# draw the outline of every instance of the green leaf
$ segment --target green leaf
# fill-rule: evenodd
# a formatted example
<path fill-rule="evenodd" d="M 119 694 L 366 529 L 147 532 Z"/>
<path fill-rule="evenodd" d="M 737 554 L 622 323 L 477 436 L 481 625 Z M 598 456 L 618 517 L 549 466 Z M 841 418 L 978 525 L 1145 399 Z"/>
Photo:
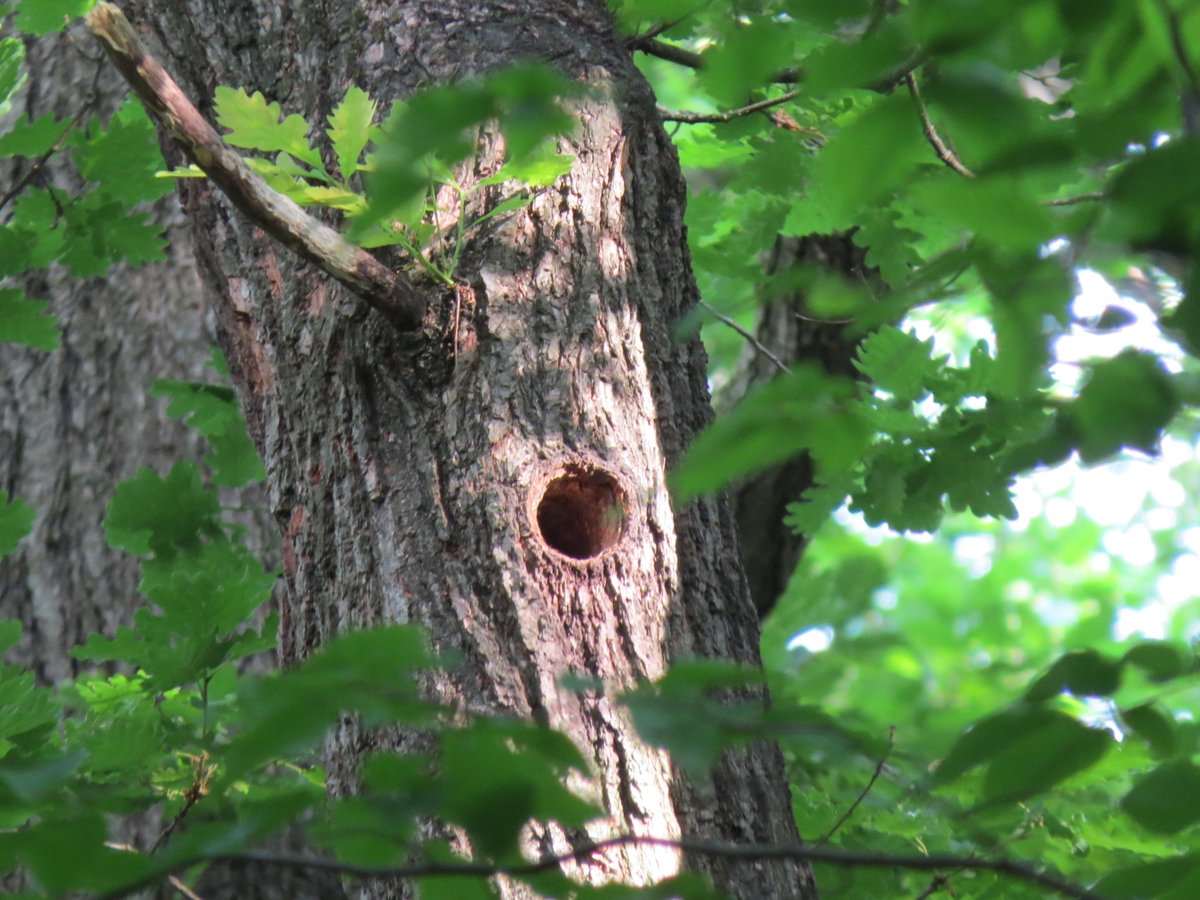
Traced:
<path fill-rule="evenodd" d="M 356 219 L 350 234 L 353 240 L 362 240 L 376 225 L 393 218 L 427 190 L 433 173 L 453 166 L 474 150 L 474 129 L 491 119 L 499 119 L 511 160 L 519 162 L 537 151 L 549 136 L 568 132 L 575 121 L 559 107 L 558 98 L 578 93 L 578 88 L 559 74 L 543 66 L 520 66 L 497 72 L 480 81 L 466 81 L 416 94 L 405 103 L 395 103 L 382 126 L 382 133 L 368 178 L 368 209 Z M 548 170 L 533 173 L 545 176 Z"/>
<path fill-rule="evenodd" d="M 0 655 L 6 653 L 18 643 L 23 633 L 23 628 L 19 620 L 11 619 L 0 620 Z"/>
<path fill-rule="evenodd" d="M 799 501 L 789 504 L 784 522 L 790 528 L 798 534 L 813 535 L 844 503 L 848 493 L 846 485 L 835 483 L 829 485 L 819 484 L 805 490 Z"/>
<path fill-rule="evenodd" d="M 0 766 L 0 787 L 21 801 L 28 803 L 33 802 L 58 787 L 84 762 L 86 755 L 81 749 L 67 753 L 33 761 L 7 762 Z"/>
<path fill-rule="evenodd" d="M 530 187 L 547 187 L 570 171 L 576 157 L 572 154 L 558 153 L 552 142 L 543 142 L 538 149 L 521 158 L 514 159 L 505 165 L 501 171 L 507 178 L 515 179 Z"/>
<path fill-rule="evenodd" d="M 177 556 L 167 561 L 153 560 L 144 564 L 140 588 L 145 597 L 162 611 L 165 619 L 181 634 L 210 630 L 222 635 L 247 621 L 257 608 L 269 600 L 277 578 L 276 572 L 266 571 L 248 550 L 224 539 L 205 544 L 198 553 Z"/>
<path fill-rule="evenodd" d="M 357 172 L 361 155 L 371 137 L 371 125 L 377 106 L 366 92 L 355 86 L 351 86 L 342 100 L 329 117 L 328 135 L 335 151 L 342 180 L 346 183 Z"/>
<path fill-rule="evenodd" d="M 82 15 L 94 6 L 96 0 L 22 0 L 19 6 L 16 22 L 17 29 L 33 35 L 40 35 L 63 30 L 69 21 Z"/>
<path fill-rule="evenodd" d="M 521 830 L 530 818 L 558 821 L 568 828 L 578 828 L 599 814 L 599 809 L 572 794 L 561 782 L 568 769 L 561 764 L 562 736 L 553 737 L 539 726 L 499 721 L 477 720 L 470 727 L 450 730 L 443 735 L 440 767 L 444 793 L 443 815 L 466 829 L 475 847 L 488 857 L 503 858 L 518 851 Z M 583 765 L 577 753 L 571 753 L 571 764 Z"/>
<path fill-rule="evenodd" d="M 1193 212 L 1200 201 L 1200 138 L 1182 137 L 1160 143 L 1133 159 L 1114 179 L 1110 190 L 1114 215 L 1111 229 L 1116 236 L 1143 248 L 1153 248 L 1186 255 L 1200 237 L 1200 224 Z"/>
<path fill-rule="evenodd" d="M 859 347 L 858 358 L 853 362 L 856 368 L 874 381 L 879 388 L 892 394 L 899 400 L 914 401 L 920 398 L 925 391 L 924 384 L 938 370 L 938 363 L 932 359 L 933 339 L 921 341 L 911 332 L 906 332 L 892 326 L 885 326 L 867 337 Z"/>
<path fill-rule="evenodd" d="M 725 40 L 704 54 L 705 65 L 699 74 L 699 81 L 706 91 L 719 101 L 732 106 L 744 105 L 746 94 L 768 81 L 771 73 L 785 65 L 789 54 L 789 35 L 786 25 L 773 17 L 755 17 L 742 27 L 732 28 L 724 36 Z"/>
<path fill-rule="evenodd" d="M 138 100 L 131 95 L 111 117 L 107 129 L 75 143 L 73 154 L 81 173 L 87 180 L 98 184 L 100 193 L 127 206 L 132 206 L 138 202 L 155 200 L 171 192 L 173 188 L 170 182 L 156 177 L 164 165 L 152 123 Z"/>
<path fill-rule="evenodd" d="M 170 416 L 179 419 L 209 440 L 213 451 L 203 458 L 213 471 L 212 482 L 218 485 L 239 486 L 264 479 L 265 475 L 261 460 L 247 433 L 233 390 L 226 387 L 159 379 L 149 391 L 150 395 L 166 397 L 170 400 L 167 411 Z"/>
<path fill-rule="evenodd" d="M 23 264 L 32 269 L 48 267 L 61 254 L 64 244 L 64 230 L 58 227 L 60 218 L 56 199 L 48 189 L 26 188 L 18 197 L 14 205 L 12 224 L 23 231 L 27 241 L 28 255 Z"/>
<path fill-rule="evenodd" d="M 1092 696 L 1105 697 L 1113 695 L 1120 685 L 1121 665 L 1092 649 L 1068 653 L 1058 659 L 1047 672 L 1034 682 L 1026 693 L 1025 699 L 1032 704 L 1053 698 L 1065 690 L 1077 696 Z"/>
<path fill-rule="evenodd" d="M 701 660 L 678 662 L 658 681 L 643 685 L 622 695 L 622 703 L 629 708 L 639 735 L 650 744 L 667 749 L 679 765 L 693 772 L 701 772 L 713 764 L 726 749 L 769 736 L 769 715 L 753 685 L 761 683 L 761 673 L 724 660 Z"/>
<path fill-rule="evenodd" d="M 1006 710 L 972 723 L 937 767 L 934 776 L 935 784 L 946 784 L 956 779 L 966 772 L 994 758 L 1012 742 L 1052 730 L 1066 717 L 1062 713 L 1037 706 Z"/>
<path fill-rule="evenodd" d="M 1150 680 L 1157 683 L 1164 683 L 1193 670 L 1195 666 L 1194 655 L 1183 648 L 1169 642 L 1143 642 L 1129 649 L 1123 657 L 1124 662 L 1137 667 L 1144 671 Z"/>
<path fill-rule="evenodd" d="M 168 559 L 156 559 L 144 563 L 140 590 L 155 607 L 138 610 L 134 629 L 120 628 L 111 641 L 92 634 L 85 645 L 72 652 L 76 658 L 98 661 L 119 660 L 147 673 L 152 689 L 163 690 L 198 682 L 229 659 L 244 650 L 247 643 L 257 646 L 262 643 L 256 634 L 245 639 L 234 632 L 269 598 L 277 576 L 264 570 L 248 551 L 221 538 L 204 545 L 195 552 L 175 554 Z"/>
<path fill-rule="evenodd" d="M 134 267 L 163 259 L 165 242 L 162 228 L 152 223 L 145 213 L 130 213 L 128 205 L 113 200 L 99 190 L 89 192 L 63 209 L 66 227 L 62 260 L 74 276 L 85 277 L 102 275 L 115 263 L 124 262 Z"/>
<path fill-rule="evenodd" d="M 137 555 L 171 555 L 176 549 L 197 547 L 203 536 L 217 533 L 216 517 L 220 508 L 216 495 L 203 487 L 198 469 L 191 463 L 177 462 L 165 478 L 161 478 L 149 469 L 142 468 L 136 476 L 120 484 L 110 503 L 104 525 L 107 538 L 112 546 Z"/>
<path fill-rule="evenodd" d="M 42 734 L 50 729 L 58 720 L 59 704 L 52 691 L 36 683 L 33 673 L 14 666 L 0 665 L 0 758 L 4 758 L 23 737 Z M 22 635 L 20 622 L 13 620 L 0 621 L 0 653 L 7 652 L 18 643 Z M 0 808 L 3 808 L 3 797 L 0 791 Z M 10 790 L 17 791 L 10 785 Z"/>
<path fill-rule="evenodd" d="M 217 121 L 230 132 L 224 138 L 231 145 L 267 153 L 284 152 L 322 172 L 323 166 L 320 154 L 310 146 L 307 138 L 308 124 L 301 116 L 293 114 L 281 120 L 281 111 L 278 103 L 268 103 L 262 93 L 247 94 L 245 90 L 219 86 L 214 93 L 214 104 Z"/>
<path fill-rule="evenodd" d="M 20 344 L 36 349 L 49 350 L 58 349 L 60 338 L 57 318 L 44 312 L 49 306 L 49 302 L 29 299 L 20 289 L 0 287 L 0 341 Z"/>
<path fill-rule="evenodd" d="M 1122 900 L 1137 900 L 1148 897 L 1164 897 L 1181 900 L 1195 896 L 1200 892 L 1200 854 L 1190 853 L 1171 858 L 1142 863 L 1117 869 L 1104 875 L 1094 886 L 1094 891 L 1098 896 Z"/>
<path fill-rule="evenodd" d="M 922 139 L 919 122 L 913 111 L 908 97 L 898 91 L 877 100 L 827 144 L 817 161 L 811 190 L 805 202 L 823 207 L 833 229 L 852 228 L 859 213 L 874 206 L 905 180 L 919 163 L 928 161 L 929 151 Z"/>
<path fill-rule="evenodd" d="M 533 198 L 529 196 L 515 196 L 503 201 L 490 209 L 473 223 L 474 227 L 490 220 L 527 207 Z"/>
<path fill-rule="evenodd" d="M 1180 759 L 1166 762 L 1150 773 L 1138 780 L 1133 788 L 1120 802 L 1120 807 L 1143 827 L 1157 834 L 1174 834 L 1200 821 L 1200 768 L 1189 760 Z"/>
<path fill-rule="evenodd" d="M 23 64 L 25 57 L 25 50 L 23 42 L 16 38 L 9 37 L 0 39 L 0 115 L 6 114 L 6 106 L 23 79 Z"/>
<path fill-rule="evenodd" d="M 984 779 L 984 798 L 990 802 L 1005 802 L 1019 800 L 1043 793 L 1067 778 L 1099 762 L 1115 742 L 1107 729 L 1089 727 L 1068 716 L 1058 715 L 1036 730 L 1009 742 L 992 760 Z"/>
<path fill-rule="evenodd" d="M 1119 715 L 1123 725 L 1147 743 L 1153 755 L 1160 758 L 1173 756 L 1176 751 L 1179 741 L 1178 730 L 1172 717 L 1151 701 L 1136 707 L 1120 710 Z"/>
<path fill-rule="evenodd" d="M 343 713 L 359 713 L 370 727 L 398 721 L 415 724 L 427 721 L 433 708 L 420 698 L 416 673 L 434 663 L 422 632 L 413 626 L 393 626 L 349 633 L 335 638 L 298 667 L 270 678 L 248 679 L 239 687 L 238 704 L 242 730 L 221 754 L 223 783 L 230 783 L 273 760 L 297 755 L 312 748 Z"/>
<path fill-rule="evenodd" d="M 833 473 L 850 467 L 859 460 L 870 437 L 870 429 L 859 410 L 849 403 L 855 389 L 849 381 L 833 378 L 812 366 L 803 366 L 750 394 L 735 410 L 718 420 L 697 437 L 670 482 L 681 501 L 705 493 L 808 450 L 817 462 L 819 474 Z"/>
<path fill-rule="evenodd" d="M 1008 250 L 1033 251 L 1056 235 L 1056 225 L 1049 210 L 1011 179 L 999 178 L 964 179 L 956 173 L 948 172 L 940 177 L 927 180 L 913 190 L 912 194 L 920 211 L 926 216 L 960 227 L 964 236 L 974 235 Z"/>
<path fill-rule="evenodd" d="M 1147 353 L 1128 350 L 1113 359 L 1097 364 L 1078 398 L 1063 411 L 1067 421 L 1076 429 L 1080 455 L 1085 462 L 1094 462 L 1116 453 L 1124 445 L 1151 453 L 1156 452 L 1163 430 L 1177 414 L 1180 402 L 1175 390 L 1159 359 Z"/>
<path fill-rule="evenodd" d="M 0 136 L 0 158 L 13 157 L 39 157 L 49 151 L 71 126 L 49 112 L 33 120 L 25 119 L 19 120 L 6 132 Z"/>
<path fill-rule="evenodd" d="M 0 489 L 0 559 L 13 552 L 20 540 L 30 532 L 36 515 L 35 510 L 22 500 L 18 498 L 10 500 L 6 491 Z"/>

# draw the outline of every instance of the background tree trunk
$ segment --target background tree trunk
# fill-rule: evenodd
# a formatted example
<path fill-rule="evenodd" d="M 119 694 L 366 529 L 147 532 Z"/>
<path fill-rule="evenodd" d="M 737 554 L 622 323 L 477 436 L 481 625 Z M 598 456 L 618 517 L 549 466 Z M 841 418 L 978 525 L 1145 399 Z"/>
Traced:
<path fill-rule="evenodd" d="M 771 611 L 786 588 L 808 540 L 783 524 L 788 508 L 814 483 L 812 460 L 806 452 L 744 480 L 733 492 L 741 553 L 754 604 L 763 618 Z M 833 376 L 858 378 L 853 359 L 863 335 L 854 335 L 848 322 L 815 318 L 808 309 L 805 290 L 794 290 L 784 296 L 762 300 L 754 332 L 757 342 L 786 364 L 807 363 L 816 365 Z M 877 295 L 884 288 L 876 272 L 865 265 L 866 250 L 853 242 L 853 231 L 829 235 L 810 235 L 800 238 L 778 236 L 765 268 L 768 275 L 804 269 L 837 275 L 853 283 L 868 284 Z M 730 409 L 754 389 L 778 377 L 779 367 L 757 348 L 748 342 L 728 383 L 716 399 L 719 409 Z"/>
<path fill-rule="evenodd" d="M 21 620 L 24 638 L 5 660 L 29 668 L 42 683 L 52 684 L 73 678 L 88 668 L 69 654 L 93 632 L 112 635 L 145 603 L 138 590 L 139 560 L 106 544 L 102 523 L 116 485 L 145 465 L 161 473 L 180 459 L 200 460 L 205 448 L 195 433 L 164 413 L 168 401 L 147 395 L 157 378 L 213 383 L 219 377 L 208 364 L 215 339 L 197 271 L 189 225 L 173 197 L 156 204 L 152 215 L 167 228 L 169 259 L 137 270 L 118 265 L 101 278 L 77 279 L 56 267 L 27 277 L 23 285 L 31 297 L 49 300 L 62 329 L 61 348 L 49 352 L 0 343 L 0 487 L 28 502 L 38 512 L 33 531 L 0 566 L 0 618 Z M 27 82 L 15 115 L 37 116 L 50 111 L 68 120 L 88 106 L 87 117 L 105 121 L 127 94 L 125 83 L 81 28 L 27 41 Z M 205 873 L 202 894 L 207 898 L 335 898 L 338 879 L 304 872 L 293 878 L 275 871 L 269 880 L 243 879 L 234 867 L 215 865 Z M 278 565 L 278 533 L 265 511 L 265 490 L 256 485 L 222 491 L 224 501 L 242 510 L 236 517 L 246 539 L 271 567 Z M 49 185 L 69 195 L 83 188 L 65 149 L 49 160 L 32 184 Z M 143 848 L 152 845 L 163 827 L 157 815 L 123 821 L 117 839 Z M 31 160 L 0 160 L 0 186 L 7 187 L 26 175 Z M 257 656 L 245 664 L 265 667 L 271 660 Z M 177 896 L 175 889 L 164 886 L 160 896 Z"/>
<path fill-rule="evenodd" d="M 299 659 L 337 631 L 391 621 L 416 621 L 466 662 L 435 686 L 441 697 L 466 709 L 537 717 L 569 733 L 592 758 L 611 822 L 594 835 L 623 830 L 764 842 L 796 839 L 779 751 L 764 745 L 730 756 L 704 784 L 682 778 L 665 755 L 638 742 L 626 717 L 603 696 L 564 693 L 556 681 L 570 671 L 600 676 L 617 688 L 661 674 L 672 660 L 697 654 L 757 663 L 758 625 L 739 564 L 730 509 L 712 498 L 674 510 L 666 491 L 665 471 L 709 418 L 704 352 L 698 342 L 675 343 L 671 325 L 696 302 L 682 226 L 684 192 L 674 151 L 657 119 L 652 94 L 634 67 L 601 2 L 362 2 L 350 4 L 145 0 L 128 10 L 134 22 L 152 22 L 169 66 L 206 113 L 218 83 L 254 89 L 318 124 L 353 82 L 383 102 L 531 57 L 550 62 L 609 95 L 580 102 L 574 170 L 512 220 L 468 238 L 457 291 L 444 292 L 419 335 L 403 336 L 323 276 L 276 247 L 202 182 L 185 185 L 204 280 L 254 437 L 266 457 L 272 508 L 282 528 L 285 578 L 281 648 L 285 660 Z M 801 897 L 812 893 L 808 870 L 792 863 L 736 863 L 690 860 L 737 897 Z M 628 847 L 581 865 L 577 874 L 590 880 L 650 881 L 676 869 L 675 853 Z M 352 791 L 360 755 L 387 739 L 346 729 L 335 739 L 329 771 L 334 790 Z M 468 181 L 496 163 L 499 137 L 486 133 Z M 581 837 L 549 829 L 537 836 L 538 849 L 559 852 Z M 619 517 L 624 508 L 624 529 L 588 528 L 589 516 Z"/>
<path fill-rule="evenodd" d="M 211 381 L 217 376 L 208 366 L 214 337 L 205 325 L 204 301 L 185 224 L 175 202 L 162 202 L 156 210 L 156 219 L 169 225 L 170 259 L 138 269 L 117 266 L 103 278 L 76 280 L 57 267 L 28 277 L 24 285 L 29 296 L 48 300 L 62 327 L 62 347 L 53 353 L 0 344 L 0 486 L 30 503 L 38 513 L 33 532 L 0 567 L 0 616 L 22 620 L 26 635 L 10 661 L 30 667 L 42 682 L 53 683 L 75 675 L 81 666 L 68 653 L 94 631 L 111 635 L 118 624 L 128 624 L 139 604 L 137 560 L 106 545 L 101 521 L 116 484 L 144 465 L 163 471 L 179 458 L 200 458 L 202 446 L 194 434 L 165 414 L 166 401 L 146 396 L 156 378 Z M 28 77 L 19 112 L 35 117 L 50 110 L 68 120 L 90 104 L 89 115 L 105 121 L 127 93 L 108 60 L 87 43 L 58 34 L 28 42 Z M 83 188 L 63 149 L 32 182 L 73 193 Z M 7 186 L 25 174 L 31 160 L 0 160 L 0 184 Z M 265 547 L 272 542 L 259 527 Z"/>

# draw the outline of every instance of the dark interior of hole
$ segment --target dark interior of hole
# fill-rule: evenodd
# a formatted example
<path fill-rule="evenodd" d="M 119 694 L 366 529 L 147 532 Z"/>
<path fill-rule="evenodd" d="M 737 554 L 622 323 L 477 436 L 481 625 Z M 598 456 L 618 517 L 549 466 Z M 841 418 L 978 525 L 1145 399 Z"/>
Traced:
<path fill-rule="evenodd" d="M 625 510 L 621 491 L 614 479 L 602 473 L 568 473 L 552 480 L 547 486 L 537 509 L 537 521 L 542 537 L 549 546 L 569 557 L 582 560 L 597 556 L 620 540 L 625 522 Z"/>

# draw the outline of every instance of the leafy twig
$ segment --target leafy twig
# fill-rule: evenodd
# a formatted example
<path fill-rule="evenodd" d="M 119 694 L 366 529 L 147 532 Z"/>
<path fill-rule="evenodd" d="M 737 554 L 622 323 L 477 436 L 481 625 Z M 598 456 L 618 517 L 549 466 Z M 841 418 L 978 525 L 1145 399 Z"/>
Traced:
<path fill-rule="evenodd" d="M 401 275 L 385 266 L 366 251 L 349 243 L 338 232 L 304 212 L 295 202 L 269 187 L 214 130 L 161 65 L 149 55 L 123 13 L 111 3 L 99 2 L 88 14 L 85 22 L 152 115 L 239 210 L 274 237 L 348 287 L 401 328 L 409 331 L 420 326 L 426 307 L 424 297 Z"/>
<path fill-rule="evenodd" d="M 1084 887 L 1012 860 L 942 855 L 907 856 L 826 848 L 795 844 L 758 845 L 728 844 L 688 839 L 672 839 L 627 834 L 586 844 L 570 852 L 527 862 L 504 864 L 472 862 L 428 862 L 396 867 L 362 866 L 327 858 L 260 852 L 201 855 L 180 861 L 172 870 L 177 871 L 205 860 L 255 864 L 332 872 L 351 877 L 412 879 L 450 876 L 488 878 L 500 875 L 520 878 L 554 870 L 566 863 L 581 862 L 606 849 L 630 845 L 671 848 L 695 855 L 747 861 L 800 860 L 846 867 L 922 870 L 959 869 L 991 872 L 1034 884 L 1060 895 L 1078 900 L 1101 900 L 1098 896 Z M 160 873 L 105 895 L 106 900 L 128 896 L 157 882 Z"/>
<path fill-rule="evenodd" d="M 658 111 L 662 120 L 687 124 L 720 123 L 727 123 L 736 119 L 773 108 L 794 99 L 800 95 L 800 90 L 792 90 L 784 94 L 721 113 L 699 113 L 687 111 L 674 111 L 659 107 Z"/>
<path fill-rule="evenodd" d="M 939 159 L 954 171 L 967 178 L 974 178 L 975 174 L 963 164 L 954 151 L 945 144 L 933 124 L 917 83 L 914 71 L 909 70 L 903 78 L 913 99 L 916 104 L 926 138 L 933 147 Z"/>
<path fill-rule="evenodd" d="M 66 141 L 95 103 L 102 69 L 98 65 L 91 79 L 91 89 L 83 105 L 59 136 L 45 153 L 36 159 L 27 172 L 18 179 L 16 184 L 9 188 L 4 197 L 0 197 L 0 210 L 4 210 L 12 198 L 17 196 L 41 171 Z M 62 210 L 58 198 L 52 195 L 52 199 L 61 216 Z"/>
<path fill-rule="evenodd" d="M 889 727 L 887 748 L 879 759 L 869 780 L 857 797 L 823 836 L 816 842 L 817 846 L 825 845 L 832 837 L 850 818 L 872 789 L 881 774 L 894 746 L 895 726 Z"/>
<path fill-rule="evenodd" d="M 705 64 L 704 57 L 700 54 L 650 36 L 639 36 L 631 39 L 628 45 L 631 49 L 695 70 L 703 69 Z M 798 84 L 804 79 L 804 73 L 802 69 L 791 67 L 779 70 L 768 77 L 767 82 L 783 84 Z"/>
<path fill-rule="evenodd" d="M 184 795 L 184 804 L 168 824 L 161 832 L 151 848 L 150 853 L 154 854 L 164 845 L 200 799 L 208 793 L 208 779 L 210 771 L 206 754 L 201 754 L 194 762 L 194 777 L 193 782 Z"/>
<path fill-rule="evenodd" d="M 60 150 L 70 135 L 79 124 L 90 108 L 95 98 L 94 93 L 85 103 L 78 113 L 72 118 L 63 131 L 50 147 L 45 151 L 0 199 L 0 211 L 32 181 L 43 169 L 52 156 Z"/>
<path fill-rule="evenodd" d="M 764 345 L 750 332 L 739 325 L 736 321 L 720 312 L 705 301 L 701 300 L 699 304 L 715 318 L 732 329 L 753 345 L 756 350 L 764 355 L 784 373 L 789 374 L 791 370 L 768 348 Z"/>

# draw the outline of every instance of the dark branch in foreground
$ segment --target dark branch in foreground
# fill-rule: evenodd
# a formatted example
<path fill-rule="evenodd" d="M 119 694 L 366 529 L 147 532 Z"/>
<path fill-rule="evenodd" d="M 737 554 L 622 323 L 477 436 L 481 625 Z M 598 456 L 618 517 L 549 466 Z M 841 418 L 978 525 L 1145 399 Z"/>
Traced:
<path fill-rule="evenodd" d="M 846 867 L 893 868 L 930 871 L 948 869 L 989 871 L 1040 886 L 1059 895 L 1080 900 L 1103 900 L 1083 887 L 1011 860 L 964 857 L 950 855 L 902 856 L 799 845 L 734 845 L 695 840 L 624 835 L 584 845 L 572 852 L 529 862 L 506 865 L 468 862 L 432 862 L 396 867 L 377 867 L 348 864 L 335 860 L 283 854 L 252 852 L 224 854 L 181 860 L 171 871 L 178 871 L 204 861 L 245 863 L 333 872 L 350 877 L 411 879 L 450 876 L 488 878 L 500 875 L 518 877 L 530 876 L 554 870 L 569 862 L 581 862 L 605 849 L 632 844 L 672 848 L 698 855 L 748 861 L 779 860 L 802 860 Z M 104 896 L 106 900 L 115 900 L 152 885 L 165 876 L 161 874 Z"/>
<path fill-rule="evenodd" d="M 794 99 L 799 96 L 800 91 L 793 90 L 779 96 L 754 103 L 735 109 L 720 113 L 698 113 L 686 111 L 674 111 L 659 107 L 659 115 L 662 120 L 687 124 L 698 124 L 709 123 L 716 124 L 727 123 L 736 119 L 773 108 Z"/>
<path fill-rule="evenodd" d="M 151 114 L 240 211 L 275 238 L 343 283 L 404 331 L 419 327 L 425 312 L 425 300 L 403 276 L 380 263 L 375 257 L 345 240 L 338 232 L 305 213 L 295 202 L 270 188 L 214 130 L 161 65 L 150 56 L 122 12 L 112 3 L 99 2 L 86 17 L 87 25 Z"/>

